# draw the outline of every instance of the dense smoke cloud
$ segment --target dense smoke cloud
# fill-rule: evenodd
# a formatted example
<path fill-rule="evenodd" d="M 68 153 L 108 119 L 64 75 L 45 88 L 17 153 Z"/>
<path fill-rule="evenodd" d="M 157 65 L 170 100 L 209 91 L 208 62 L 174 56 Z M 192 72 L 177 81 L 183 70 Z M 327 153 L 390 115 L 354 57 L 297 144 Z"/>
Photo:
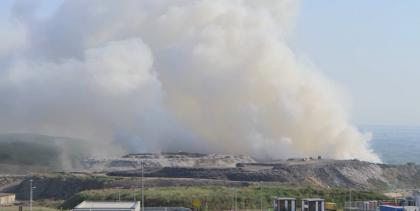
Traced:
<path fill-rule="evenodd" d="M 55 135 L 76 137 L 94 141 L 103 146 L 119 146 L 129 151 L 189 150 L 249 154 L 262 159 L 275 159 L 296 156 L 322 156 L 341 159 L 354 158 L 378 162 L 378 158 L 368 147 L 368 138 L 349 123 L 346 111 L 334 86 L 319 72 L 298 62 L 287 42 L 298 8 L 296 1 L 284 0 L 250 1 L 246 0 L 211 0 L 95 1 L 73 0 L 64 2 L 51 17 L 37 19 L 35 14 L 37 5 L 21 2 L 15 6 L 12 21 L 3 25 L 1 31 L 7 31 L 12 41 L 2 40 L 0 44 L 1 67 L 0 96 L 3 100 L 0 104 L 0 127 L 3 132 L 33 132 Z"/>

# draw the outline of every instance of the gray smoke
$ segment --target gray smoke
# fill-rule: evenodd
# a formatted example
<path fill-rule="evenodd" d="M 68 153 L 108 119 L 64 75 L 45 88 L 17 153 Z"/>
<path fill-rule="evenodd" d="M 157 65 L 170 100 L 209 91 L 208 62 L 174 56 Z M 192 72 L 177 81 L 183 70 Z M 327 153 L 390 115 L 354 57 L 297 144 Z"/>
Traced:
<path fill-rule="evenodd" d="M 95 1 L 73 0 L 64 2 L 51 17 L 36 18 L 37 5 L 28 1 L 18 2 L 9 21 L 2 21 L 0 30 L 7 36 L 0 41 L 0 63 L 2 67 L 0 82 L 0 127 L 3 132 L 33 132 L 51 135 L 75 137 L 95 141 L 99 148 L 107 147 L 112 149 L 134 151 L 187 150 L 249 154 L 261 159 L 275 159 L 296 156 L 322 156 L 341 159 L 354 158 L 372 161 L 380 161 L 368 146 L 369 137 L 361 133 L 349 123 L 347 113 L 341 95 L 332 84 L 319 72 L 297 60 L 287 43 L 298 9 L 298 2 L 289 0 L 153 0 Z"/>

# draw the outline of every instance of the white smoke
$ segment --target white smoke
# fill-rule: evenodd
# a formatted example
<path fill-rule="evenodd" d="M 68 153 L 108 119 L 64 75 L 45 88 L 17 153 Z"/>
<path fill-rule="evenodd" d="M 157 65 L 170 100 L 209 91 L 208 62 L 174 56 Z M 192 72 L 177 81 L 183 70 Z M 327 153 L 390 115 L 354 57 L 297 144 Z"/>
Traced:
<path fill-rule="evenodd" d="M 39 19 L 34 15 L 15 13 L 12 23 L 7 23 L 15 40 L 11 43 L 3 39 L 0 44 L 0 61 L 2 65 L 0 85 L 0 116 L 0 127 L 3 132 L 36 132 L 52 135 L 69 136 L 98 141 L 102 147 L 115 142 L 131 151 L 183 150 L 210 151 L 246 154 L 265 159 L 286 158 L 292 156 L 322 156 L 341 159 L 356 158 L 372 161 L 380 161 L 368 146 L 369 138 L 359 132 L 349 121 L 339 96 L 334 87 L 321 73 L 299 62 L 288 45 L 287 38 L 290 34 L 298 9 L 298 2 L 290 0 L 153 0 L 95 1 L 73 0 L 64 2 L 51 17 Z M 16 11 L 36 11 L 36 5 L 19 2 Z"/>

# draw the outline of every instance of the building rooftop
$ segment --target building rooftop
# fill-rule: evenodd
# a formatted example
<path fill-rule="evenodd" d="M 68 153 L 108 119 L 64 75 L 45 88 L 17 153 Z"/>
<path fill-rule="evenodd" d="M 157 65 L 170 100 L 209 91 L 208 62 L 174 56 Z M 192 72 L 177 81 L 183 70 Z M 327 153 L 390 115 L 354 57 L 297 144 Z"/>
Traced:
<path fill-rule="evenodd" d="M 303 202 L 303 200 L 307 201 L 324 201 L 324 199 L 318 198 L 306 198 L 302 199 Z"/>
<path fill-rule="evenodd" d="M 387 207 L 396 209 L 399 208 L 405 208 L 401 206 L 389 205 L 380 205 L 380 207 Z"/>
<path fill-rule="evenodd" d="M 276 200 L 296 200 L 296 198 L 288 197 L 275 197 Z"/>
<path fill-rule="evenodd" d="M 15 195 L 16 194 L 8 193 L 0 193 L 0 197 L 9 196 Z"/>
<path fill-rule="evenodd" d="M 83 201 L 83 202 L 76 206 L 74 209 L 133 209 L 140 203 L 138 202 L 103 202 L 87 201 Z"/>

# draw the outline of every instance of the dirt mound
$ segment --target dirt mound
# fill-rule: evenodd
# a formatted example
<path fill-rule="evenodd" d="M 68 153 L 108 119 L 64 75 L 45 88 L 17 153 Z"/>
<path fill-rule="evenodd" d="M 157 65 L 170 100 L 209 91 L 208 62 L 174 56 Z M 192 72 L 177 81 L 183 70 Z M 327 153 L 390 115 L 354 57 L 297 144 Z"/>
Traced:
<path fill-rule="evenodd" d="M 141 168 L 141 162 L 147 168 L 161 168 L 168 167 L 179 168 L 177 167 L 186 168 L 234 168 L 239 163 L 255 163 L 256 161 L 252 158 L 248 156 L 240 155 L 210 154 L 191 153 L 181 152 L 175 153 L 155 153 L 133 154 L 126 155 L 121 158 L 99 159 L 90 159 L 82 161 L 82 170 L 87 171 L 103 171 L 107 172 L 112 171 L 126 171 L 135 170 Z"/>
<path fill-rule="evenodd" d="M 233 168 L 202 168 L 180 167 L 146 168 L 144 175 L 148 177 L 181 178 L 194 178 L 257 182 L 262 181 L 268 182 L 291 183 L 328 188 L 329 187 L 344 187 L 360 189 L 384 189 L 396 187 L 403 188 L 411 188 L 420 187 L 420 166 L 411 164 L 403 165 L 391 165 L 377 164 L 355 160 L 312 160 L 310 161 L 286 161 L 275 163 L 243 163 Z M 135 177 L 140 176 L 140 169 L 135 170 L 123 171 L 113 171 L 108 173 L 109 176 L 118 176 Z"/>

